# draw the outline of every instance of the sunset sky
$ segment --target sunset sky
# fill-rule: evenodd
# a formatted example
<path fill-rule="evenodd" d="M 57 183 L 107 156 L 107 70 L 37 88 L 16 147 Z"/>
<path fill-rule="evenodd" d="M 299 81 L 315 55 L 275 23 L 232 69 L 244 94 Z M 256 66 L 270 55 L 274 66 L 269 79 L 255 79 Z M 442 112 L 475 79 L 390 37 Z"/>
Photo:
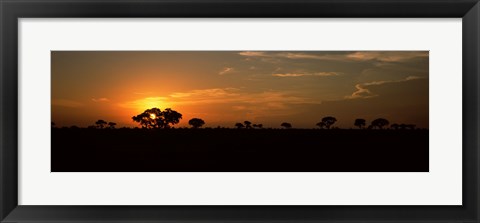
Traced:
<path fill-rule="evenodd" d="M 149 108 L 156 107 L 162 109 L 171 108 L 183 114 L 183 118 L 177 126 L 187 126 L 191 117 L 204 119 L 207 127 L 225 126 L 233 128 L 235 123 L 247 120 L 269 127 L 279 128 L 282 122 L 288 122 L 297 128 L 313 128 L 324 116 L 335 116 L 338 121 L 334 126 L 352 129 L 355 118 L 365 118 L 369 124 L 374 118 L 385 118 L 392 123 L 414 124 L 422 128 L 428 128 L 429 57 L 428 51 L 363 51 L 357 52 L 329 51 L 51 51 L 52 77 L 52 120 L 58 126 L 76 125 L 82 127 L 93 125 L 97 119 L 116 122 L 119 126 L 139 126 L 130 118 Z"/>

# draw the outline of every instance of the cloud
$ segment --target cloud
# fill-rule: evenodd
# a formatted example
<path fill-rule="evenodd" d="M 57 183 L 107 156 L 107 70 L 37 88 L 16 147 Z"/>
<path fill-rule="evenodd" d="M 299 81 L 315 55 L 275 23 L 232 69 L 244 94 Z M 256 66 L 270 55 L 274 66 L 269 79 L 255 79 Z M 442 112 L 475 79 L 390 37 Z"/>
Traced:
<path fill-rule="evenodd" d="M 238 54 L 242 56 L 253 57 L 263 57 L 268 55 L 264 52 L 260 52 L 248 51 L 243 51 L 245 52 L 241 52 Z"/>
<path fill-rule="evenodd" d="M 397 83 L 404 82 L 421 79 L 426 79 L 423 77 L 413 76 L 409 76 L 404 79 L 399 80 L 381 81 L 376 81 L 365 83 L 356 84 L 355 87 L 357 90 L 350 95 L 346 96 L 345 95 L 345 99 L 367 98 L 375 97 L 379 95 L 373 93 L 366 87 L 371 86 L 381 85 L 389 83 Z"/>
<path fill-rule="evenodd" d="M 105 98 L 92 98 L 91 100 L 95 102 L 106 102 L 110 100 L 106 98 Z"/>
<path fill-rule="evenodd" d="M 117 105 L 124 108 L 134 109 L 138 111 L 142 111 L 146 109 L 156 107 L 162 109 L 169 108 L 173 108 L 177 105 L 193 104 L 204 103 L 218 103 L 230 100 L 232 100 L 231 98 L 238 95 L 235 88 L 214 88 L 208 89 L 195 90 L 184 92 L 175 92 L 167 96 L 157 96 L 141 98 L 121 103 Z"/>
<path fill-rule="evenodd" d="M 235 69 L 230 67 L 226 67 L 224 68 L 217 74 L 222 75 L 223 75 L 227 73 L 231 72 Z"/>
<path fill-rule="evenodd" d="M 325 60 L 338 60 L 342 58 L 342 55 L 324 54 L 321 55 L 308 53 L 278 53 L 277 56 L 290 59 L 306 59 Z"/>
<path fill-rule="evenodd" d="M 248 108 L 245 106 L 240 105 L 236 105 L 231 107 L 233 108 L 231 109 L 239 111 L 240 110 L 245 110 Z"/>
<path fill-rule="evenodd" d="M 51 102 L 53 106 L 57 106 L 73 108 L 81 107 L 84 105 L 81 103 L 76 101 L 65 99 L 52 99 L 52 102 Z"/>
<path fill-rule="evenodd" d="M 143 110 L 156 107 L 159 108 L 163 109 L 167 107 L 166 103 L 167 99 L 166 97 L 145 97 L 147 98 L 143 98 L 125 102 L 124 103 L 120 103 L 119 106 L 124 108 L 135 109 L 139 111 L 143 111 Z"/>
<path fill-rule="evenodd" d="M 429 57 L 429 51 L 365 51 L 338 53 L 333 54 L 333 53 L 319 51 L 314 53 L 298 52 L 280 52 L 272 51 L 258 52 L 246 51 L 244 52 L 240 52 L 239 55 L 247 57 L 254 57 L 284 59 L 294 59 L 292 60 L 301 59 L 326 60 L 343 61 L 366 61 L 373 60 L 381 62 L 399 62 L 414 58 L 421 57 Z"/>
<path fill-rule="evenodd" d="M 137 114 L 149 108 L 156 107 L 161 109 L 170 108 L 180 111 L 184 114 L 186 119 L 199 116 L 205 118 L 210 124 L 217 122 L 222 125 L 225 120 L 248 120 L 255 121 L 259 117 L 271 117 L 280 118 L 287 115 L 295 114 L 299 111 L 291 108 L 304 103 L 311 103 L 312 99 L 303 97 L 294 91 L 277 91 L 273 90 L 255 91 L 251 91 L 245 88 L 236 88 L 228 87 L 226 88 L 215 88 L 201 89 L 179 92 L 174 92 L 166 96 L 161 96 L 142 98 L 125 102 L 117 105 L 123 108 L 128 108 L 132 114 Z M 194 113 L 188 111 L 195 111 Z"/>
<path fill-rule="evenodd" d="M 361 51 L 359 52 L 351 53 L 346 56 L 348 59 L 360 61 L 375 60 L 382 62 L 398 62 L 418 57 L 428 57 L 429 53 L 428 51 L 403 51 L 405 52 L 399 51 L 373 51 L 371 52 Z"/>
<path fill-rule="evenodd" d="M 404 80 L 409 81 L 410 80 L 423 79 L 422 77 L 416 76 L 409 76 Z"/>
<path fill-rule="evenodd" d="M 225 106 L 229 106 L 235 110 L 263 110 L 260 108 L 265 108 L 264 110 L 281 108 L 286 104 L 294 104 L 303 103 L 307 100 L 301 97 L 295 96 L 293 92 L 283 92 L 268 90 L 270 91 L 256 92 L 242 92 L 241 89 L 235 88 L 215 88 L 213 89 L 208 89 L 196 90 L 185 92 L 177 92 L 170 95 L 167 101 L 173 104 L 178 105 L 214 104 L 225 104 Z"/>
<path fill-rule="evenodd" d="M 243 52 L 240 52 L 239 55 L 247 57 L 255 57 L 270 58 L 274 58 L 295 59 L 316 59 L 318 60 L 323 59 L 325 60 L 338 59 L 342 57 L 338 55 L 331 55 L 327 54 L 323 55 L 309 53 L 295 52 L 270 52 L 272 51 L 260 52 L 247 51 Z"/>
<path fill-rule="evenodd" d="M 278 73 L 272 74 L 272 76 L 279 77 L 295 77 L 312 76 L 319 76 L 323 77 L 330 76 L 336 76 L 341 74 L 338 72 L 318 72 L 316 73 Z"/>
<path fill-rule="evenodd" d="M 356 84 L 355 87 L 357 90 L 350 95 L 345 97 L 347 99 L 365 98 L 368 98 L 376 96 L 377 95 L 374 95 L 366 88 L 360 84 Z"/>
<path fill-rule="evenodd" d="M 169 95 L 171 97 L 176 99 L 193 98 L 200 100 L 205 99 L 209 99 L 221 97 L 229 97 L 238 95 L 238 94 L 234 92 L 238 90 L 237 88 L 213 88 L 211 89 L 191 90 L 192 91 L 182 92 L 176 92 Z"/>

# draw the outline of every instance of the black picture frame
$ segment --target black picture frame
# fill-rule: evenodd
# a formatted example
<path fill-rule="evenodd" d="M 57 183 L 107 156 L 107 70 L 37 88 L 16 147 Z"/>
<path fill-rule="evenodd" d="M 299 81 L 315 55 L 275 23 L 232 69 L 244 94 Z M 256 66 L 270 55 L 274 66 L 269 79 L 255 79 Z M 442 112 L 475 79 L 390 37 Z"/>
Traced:
<path fill-rule="evenodd" d="M 295 0 L 149 0 L 137 1 L 133 0 L 101 1 L 83 0 L 0 0 L 0 31 L 1 41 L 0 64 L 1 70 L 0 81 L 1 85 L 0 98 L 0 216 L 1 222 L 182 222 L 190 221 L 203 222 L 221 221 L 228 222 L 372 222 L 479 222 L 479 179 L 479 111 L 480 7 L 479 0 Z M 230 17 L 287 18 L 299 17 L 370 18 L 462 18 L 463 52 L 463 121 L 463 206 L 457 206 L 30 206 L 18 205 L 18 122 L 18 18 L 46 18 L 71 18 L 75 17 L 96 18 L 151 17 L 201 17 L 224 18 Z"/>

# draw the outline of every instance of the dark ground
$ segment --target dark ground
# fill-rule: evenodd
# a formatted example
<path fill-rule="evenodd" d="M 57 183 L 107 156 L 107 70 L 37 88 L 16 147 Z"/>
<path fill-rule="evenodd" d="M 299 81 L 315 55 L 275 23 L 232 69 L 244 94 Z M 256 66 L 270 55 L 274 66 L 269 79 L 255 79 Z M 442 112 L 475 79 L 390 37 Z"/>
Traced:
<path fill-rule="evenodd" d="M 362 130 L 278 129 L 180 129 L 158 130 L 128 129 L 52 129 L 52 172 L 422 172 L 429 171 L 429 143 L 428 130 Z"/>

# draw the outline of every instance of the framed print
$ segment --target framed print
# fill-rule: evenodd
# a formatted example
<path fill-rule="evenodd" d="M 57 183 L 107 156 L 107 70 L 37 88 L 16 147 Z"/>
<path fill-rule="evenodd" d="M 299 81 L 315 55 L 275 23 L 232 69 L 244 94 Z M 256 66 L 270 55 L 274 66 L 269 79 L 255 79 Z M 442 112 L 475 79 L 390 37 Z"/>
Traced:
<path fill-rule="evenodd" d="M 52 105 L 51 172 L 429 172 L 428 96 L 429 92 L 428 51 L 168 51 L 51 51 L 51 101 Z M 365 78 L 384 78 L 387 74 L 393 79 L 350 84 L 357 89 L 346 92 L 340 88 L 352 79 L 340 77 L 365 72 Z M 89 89 L 90 94 L 107 95 L 84 100 L 85 89 Z M 102 81 L 91 81 L 96 79 L 115 82 L 110 88 Z M 91 121 L 94 115 L 102 115 L 103 119 Z M 404 69 L 411 69 L 412 75 L 405 76 Z M 130 63 L 115 70 L 124 61 Z M 133 90 L 122 98 L 117 96 Z M 167 81 L 169 86 L 158 86 Z M 140 82 L 132 86 L 131 82 L 136 80 Z M 104 61 L 101 69 L 98 61 Z M 126 90 L 130 86 L 134 89 Z"/>
<path fill-rule="evenodd" d="M 479 171 L 478 140 L 478 47 L 479 5 L 477 0 L 455 1 L 294 1 L 143 1 L 2 1 L 1 100 L 1 190 L 0 216 L 2 222 L 105 221 L 157 222 L 204 221 L 286 221 L 475 222 L 479 221 L 478 175 Z"/>

